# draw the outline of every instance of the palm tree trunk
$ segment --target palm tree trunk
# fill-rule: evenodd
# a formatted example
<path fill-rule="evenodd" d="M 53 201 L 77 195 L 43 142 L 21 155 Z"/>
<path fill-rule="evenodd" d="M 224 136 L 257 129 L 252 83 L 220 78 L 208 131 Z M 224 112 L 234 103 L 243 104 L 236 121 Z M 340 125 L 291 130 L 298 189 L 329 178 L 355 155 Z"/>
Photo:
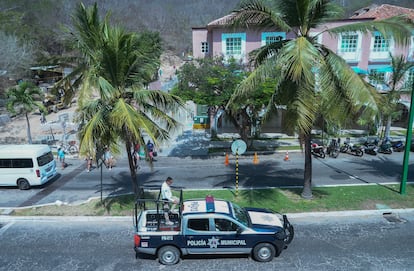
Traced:
<path fill-rule="evenodd" d="M 390 132 L 392 120 L 391 114 L 390 116 L 388 116 L 385 130 L 384 134 L 384 138 L 389 138 L 390 136 Z"/>
<path fill-rule="evenodd" d="M 139 195 L 140 187 L 138 180 L 138 177 L 136 173 L 136 169 L 134 163 L 131 151 L 132 145 L 130 141 L 126 141 L 125 143 L 126 151 L 128 159 L 129 167 L 131 176 L 131 180 L 134 193 L 137 197 Z"/>
<path fill-rule="evenodd" d="M 312 183 L 312 165 L 311 144 L 311 131 L 305 133 L 304 137 L 305 157 L 304 179 L 304 185 L 303 190 L 301 196 L 305 199 L 312 199 L 312 187 L 311 189 Z"/>
<path fill-rule="evenodd" d="M 30 123 L 27 111 L 25 114 L 25 115 L 27 123 L 27 133 L 28 143 L 31 144 L 32 144 L 32 139 L 31 134 Z"/>

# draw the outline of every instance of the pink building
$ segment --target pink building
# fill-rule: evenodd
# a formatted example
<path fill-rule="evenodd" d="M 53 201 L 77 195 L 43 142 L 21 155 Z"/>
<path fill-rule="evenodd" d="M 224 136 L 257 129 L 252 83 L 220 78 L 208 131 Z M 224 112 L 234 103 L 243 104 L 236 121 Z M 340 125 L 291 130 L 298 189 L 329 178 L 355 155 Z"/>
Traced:
<path fill-rule="evenodd" d="M 193 54 L 194 58 L 201 58 L 215 56 L 224 56 L 224 58 L 232 57 L 239 60 L 244 63 L 248 63 L 248 54 L 253 50 L 273 41 L 284 39 L 289 39 L 292 34 L 278 31 L 277 29 L 260 29 L 253 26 L 248 29 L 231 29 L 225 24 L 231 14 L 210 22 L 206 27 L 192 27 Z M 409 61 L 414 61 L 414 32 L 413 34 L 410 45 L 404 48 L 395 46 L 392 38 L 386 39 L 377 32 L 369 34 L 355 33 L 344 33 L 337 36 L 333 36 L 325 32 L 318 36 L 318 41 L 344 58 L 357 73 L 371 73 L 375 72 L 386 79 L 391 71 L 389 54 L 390 52 L 394 55 L 405 55 Z M 414 20 L 414 9 L 411 9 L 385 4 L 380 6 L 374 5 L 357 11 L 348 19 L 339 20 L 328 23 L 319 29 L 312 29 L 316 36 L 324 30 L 343 25 L 352 24 L 357 22 L 383 19 L 398 15 L 405 14 Z M 413 79 L 414 71 L 412 71 L 407 76 Z M 378 85 L 379 91 L 384 86 Z"/>
<path fill-rule="evenodd" d="M 317 36 L 318 41 L 344 58 L 349 65 L 359 74 L 367 74 L 374 73 L 386 82 L 389 77 L 391 72 L 390 53 L 397 56 L 402 54 L 407 57 L 407 61 L 414 61 L 414 31 L 411 37 L 410 45 L 403 47 L 399 47 L 395 45 L 392 38 L 385 38 L 378 32 L 367 34 L 356 32 L 350 32 L 341 34 L 337 36 L 333 36 L 325 32 Z M 205 27 L 192 27 L 193 54 L 194 58 L 200 58 L 218 56 L 223 56 L 225 60 L 230 57 L 234 58 L 243 63 L 248 63 L 248 56 L 251 51 L 269 43 L 282 39 L 289 39 L 294 34 L 290 33 L 281 32 L 276 29 L 264 29 L 256 27 L 253 25 L 247 29 L 234 29 L 229 27 L 226 23 L 232 15 L 230 14 L 211 22 Z M 326 24 L 320 28 L 311 30 L 316 35 L 324 30 L 343 25 L 351 24 L 359 22 L 383 19 L 404 14 L 414 20 L 414 9 L 410 9 L 391 5 L 384 4 L 379 6 L 375 5 L 356 11 L 350 18 L 331 22 Z M 387 91 L 388 87 L 385 85 L 371 82 L 380 91 Z M 406 82 L 412 82 L 414 78 L 414 70 L 411 70 L 406 76 Z M 402 103 L 405 104 L 410 99 L 402 96 Z"/>

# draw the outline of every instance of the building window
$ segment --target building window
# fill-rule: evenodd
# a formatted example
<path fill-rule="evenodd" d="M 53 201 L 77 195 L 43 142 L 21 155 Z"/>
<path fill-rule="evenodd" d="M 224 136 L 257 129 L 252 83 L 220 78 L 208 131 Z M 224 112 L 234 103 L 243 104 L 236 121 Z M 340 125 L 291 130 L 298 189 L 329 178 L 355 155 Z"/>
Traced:
<path fill-rule="evenodd" d="M 414 81 L 414 69 L 410 69 L 407 73 L 407 75 L 404 86 L 405 88 L 410 89 L 412 88 L 412 85 Z"/>
<path fill-rule="evenodd" d="M 361 40 L 360 35 L 359 33 L 353 32 L 349 32 L 347 33 L 343 33 L 339 36 L 338 49 L 338 53 L 341 57 L 347 61 L 358 61 L 360 57 Z"/>
<path fill-rule="evenodd" d="M 371 51 L 376 52 L 388 52 L 390 49 L 390 39 L 385 39 L 381 34 L 377 33 L 374 36 L 373 50 Z"/>
<path fill-rule="evenodd" d="M 411 36 L 410 43 L 410 47 L 409 49 L 408 56 L 407 60 L 411 60 L 410 61 L 414 60 L 414 36 Z"/>
<path fill-rule="evenodd" d="M 393 49 L 393 43 L 392 38 L 384 38 L 379 32 L 375 32 L 371 40 L 371 49 L 370 60 L 374 61 L 377 60 L 382 60 L 389 59 L 389 52 L 394 50 Z"/>
<path fill-rule="evenodd" d="M 371 70 L 370 75 L 371 79 L 371 83 L 376 84 L 383 83 L 385 80 L 385 72 L 381 72 L 377 70 Z"/>
<path fill-rule="evenodd" d="M 208 42 L 201 42 L 201 52 L 204 53 L 208 53 L 209 51 L 209 47 Z"/>
<path fill-rule="evenodd" d="M 340 48 L 341 52 L 346 53 L 352 52 L 356 52 L 358 47 L 358 35 L 356 34 L 347 33 L 349 34 L 345 34 L 341 35 L 341 41 Z"/>
<path fill-rule="evenodd" d="M 389 88 L 386 83 L 388 79 L 388 77 L 389 71 L 388 73 L 389 68 L 379 67 L 378 68 L 374 68 L 370 69 L 369 74 L 369 81 L 377 90 L 381 91 L 385 91 L 389 90 Z"/>
<path fill-rule="evenodd" d="M 262 46 L 267 45 L 272 43 L 281 41 L 286 39 L 286 33 L 282 32 L 263 32 L 262 35 L 261 40 L 261 44 Z"/>
<path fill-rule="evenodd" d="M 246 34 L 244 33 L 232 33 L 230 34 L 222 34 L 222 52 L 225 56 L 225 60 L 228 60 L 229 58 L 233 58 L 237 60 L 243 60 L 245 53 Z"/>
<path fill-rule="evenodd" d="M 240 55 L 242 50 L 241 45 L 242 47 L 242 42 L 240 37 L 231 37 L 226 39 L 226 55 Z"/>

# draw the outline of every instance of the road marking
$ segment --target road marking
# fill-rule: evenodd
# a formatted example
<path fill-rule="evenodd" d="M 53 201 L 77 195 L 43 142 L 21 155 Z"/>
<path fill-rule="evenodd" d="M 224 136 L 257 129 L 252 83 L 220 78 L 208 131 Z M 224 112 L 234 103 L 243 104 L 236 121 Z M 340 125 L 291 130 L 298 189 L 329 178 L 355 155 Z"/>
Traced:
<path fill-rule="evenodd" d="M 10 227 L 16 222 L 11 222 L 9 223 L 4 226 L 0 228 L 0 236 Z"/>

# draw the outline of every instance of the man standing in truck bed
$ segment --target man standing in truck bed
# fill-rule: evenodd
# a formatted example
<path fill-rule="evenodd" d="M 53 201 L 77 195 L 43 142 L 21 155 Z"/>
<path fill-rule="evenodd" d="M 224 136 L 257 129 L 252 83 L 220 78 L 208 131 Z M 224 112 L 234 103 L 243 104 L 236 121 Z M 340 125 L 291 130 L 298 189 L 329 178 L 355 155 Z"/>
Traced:
<path fill-rule="evenodd" d="M 173 196 L 171 190 L 170 186 L 172 185 L 173 181 L 172 177 L 167 177 L 166 181 L 164 181 L 161 187 L 161 193 L 162 199 L 164 202 L 164 207 L 163 205 L 164 210 L 165 224 L 168 225 L 173 225 L 174 223 L 170 221 L 169 216 L 169 215 L 174 209 L 179 200 L 177 197 Z M 172 208 L 171 208 L 170 204 L 173 203 Z"/>

